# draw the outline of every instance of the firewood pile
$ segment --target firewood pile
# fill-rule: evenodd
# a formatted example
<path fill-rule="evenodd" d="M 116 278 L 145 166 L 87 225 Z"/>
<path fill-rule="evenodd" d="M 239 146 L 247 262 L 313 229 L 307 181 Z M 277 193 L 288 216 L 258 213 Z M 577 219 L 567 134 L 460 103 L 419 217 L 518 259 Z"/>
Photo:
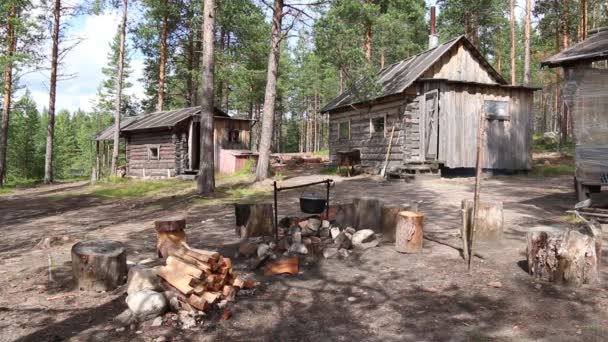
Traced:
<path fill-rule="evenodd" d="M 224 300 L 229 302 L 234 300 L 239 290 L 245 288 L 252 288 L 256 285 L 251 281 L 247 281 L 233 273 L 231 259 L 222 256 L 217 252 L 192 248 L 184 243 L 177 248 L 171 249 L 166 260 L 166 264 L 157 270 L 158 276 L 162 278 L 165 289 L 183 306 L 189 306 L 197 310 L 206 311 L 214 304 Z"/>

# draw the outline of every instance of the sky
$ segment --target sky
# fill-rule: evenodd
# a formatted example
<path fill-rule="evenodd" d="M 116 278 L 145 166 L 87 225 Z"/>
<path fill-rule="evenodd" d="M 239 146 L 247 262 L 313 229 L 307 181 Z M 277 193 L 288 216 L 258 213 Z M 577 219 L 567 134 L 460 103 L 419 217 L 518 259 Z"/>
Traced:
<path fill-rule="evenodd" d="M 101 69 L 107 64 L 111 41 L 115 35 L 119 21 L 119 11 L 115 11 L 97 15 L 82 15 L 73 19 L 70 23 L 69 37 L 81 37 L 82 41 L 65 59 L 62 73 L 74 75 L 71 78 L 58 82 L 57 89 L 56 106 L 57 110 L 67 109 L 72 112 L 81 109 L 87 111 L 92 110 L 94 105 L 93 100 L 96 95 L 98 87 L 104 79 Z M 49 71 L 38 71 L 32 73 L 28 73 L 21 78 L 21 85 L 29 89 L 39 109 L 48 108 L 49 96 Z M 132 71 L 129 81 L 134 85 L 124 93 L 139 99 L 143 99 L 143 87 L 141 82 L 144 60 L 141 54 L 130 52 L 131 61 L 130 63 Z M 517 17 L 521 17 L 523 12 L 524 0 L 516 0 L 517 6 L 516 13 Z M 437 0 L 425 0 L 428 6 L 434 5 Z M 16 96 L 21 96 L 25 90 L 21 90 Z M 44 48 L 50 49 L 50 45 Z"/>

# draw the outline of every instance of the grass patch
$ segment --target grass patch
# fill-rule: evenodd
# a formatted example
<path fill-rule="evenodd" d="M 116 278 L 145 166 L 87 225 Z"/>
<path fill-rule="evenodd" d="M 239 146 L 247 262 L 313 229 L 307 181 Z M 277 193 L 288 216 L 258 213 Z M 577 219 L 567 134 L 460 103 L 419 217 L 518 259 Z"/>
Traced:
<path fill-rule="evenodd" d="M 232 187 L 228 186 L 223 186 L 216 188 L 216 192 L 211 197 L 205 198 L 198 198 L 193 200 L 192 204 L 196 206 L 201 206 L 225 204 L 246 200 L 253 200 L 268 195 L 272 192 L 272 187 L 266 185 L 253 184 L 249 185 L 238 184 Z"/>
<path fill-rule="evenodd" d="M 329 149 L 323 149 L 325 150 L 321 150 L 314 152 L 315 157 L 316 156 L 329 156 Z"/>
<path fill-rule="evenodd" d="M 93 188 L 84 193 L 99 197 L 112 199 L 135 198 L 151 196 L 162 192 L 165 195 L 182 191 L 194 187 L 194 183 L 189 181 L 177 180 L 147 180 L 111 179 L 106 182 L 101 183 L 92 187 Z"/>
<path fill-rule="evenodd" d="M 574 144 L 571 138 L 568 138 L 565 143 L 560 146 L 559 142 L 556 139 L 546 138 L 541 134 L 535 134 L 533 137 L 533 150 L 536 152 L 557 152 L 559 148 L 560 152 L 568 152 L 572 153 L 574 150 Z"/>
<path fill-rule="evenodd" d="M 570 175 L 574 174 L 576 168 L 574 165 L 554 164 L 556 165 L 550 164 L 551 165 L 539 164 L 535 164 L 533 168 L 530 173 L 531 176 L 546 177 L 564 175 Z"/>
<path fill-rule="evenodd" d="M 336 166 L 327 166 L 320 170 L 319 173 L 325 175 L 338 175 L 343 177 L 347 176 L 347 167 L 339 168 Z"/>
<path fill-rule="evenodd" d="M 20 188 L 29 188 L 34 187 L 43 181 L 40 179 L 19 178 L 15 177 L 8 177 L 3 187 L 0 188 L 0 194 L 7 194 L 13 192 L 13 190 Z"/>

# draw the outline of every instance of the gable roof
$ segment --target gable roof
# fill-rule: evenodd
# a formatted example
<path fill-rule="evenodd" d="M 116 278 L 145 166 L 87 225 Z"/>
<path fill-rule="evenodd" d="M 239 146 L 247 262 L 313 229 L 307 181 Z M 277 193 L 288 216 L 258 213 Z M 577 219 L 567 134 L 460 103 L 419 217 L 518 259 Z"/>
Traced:
<path fill-rule="evenodd" d="M 541 62 L 541 66 L 547 66 L 552 68 L 585 61 L 589 62 L 608 59 L 608 27 L 604 27 L 589 31 L 590 36 L 586 39 L 554 55 L 545 61 Z"/>
<path fill-rule="evenodd" d="M 133 131 L 162 128 L 170 128 L 191 117 L 200 114 L 200 106 L 195 107 L 191 107 L 165 111 L 159 111 L 148 114 L 122 118 L 121 120 L 120 129 L 121 132 L 129 131 Z M 115 125 L 113 124 L 94 136 L 92 140 L 109 140 L 113 139 Z M 232 119 L 228 114 L 217 108 L 214 108 L 214 117 L 219 118 L 225 118 Z"/>
<path fill-rule="evenodd" d="M 447 53 L 461 42 L 467 47 L 474 57 L 487 69 L 489 74 L 500 84 L 509 84 L 486 60 L 482 55 L 464 35 L 461 35 L 433 48 L 381 69 L 376 75 L 376 84 L 379 89 L 379 93 L 372 98 L 364 99 L 357 99 L 356 92 L 357 85 L 363 82 L 363 80 L 358 81 L 352 88 L 339 95 L 333 99 L 322 108 L 320 112 L 327 112 L 335 109 L 384 97 L 401 93 L 410 86 Z"/>

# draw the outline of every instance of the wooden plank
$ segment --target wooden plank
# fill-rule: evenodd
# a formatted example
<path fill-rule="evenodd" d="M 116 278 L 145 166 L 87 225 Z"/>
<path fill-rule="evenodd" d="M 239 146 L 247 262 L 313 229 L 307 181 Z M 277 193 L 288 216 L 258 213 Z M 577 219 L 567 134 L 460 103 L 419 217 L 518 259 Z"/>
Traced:
<path fill-rule="evenodd" d="M 166 265 L 158 269 L 157 274 L 162 278 L 186 296 L 191 294 L 193 292 L 193 288 L 189 285 L 192 279 L 192 277 L 185 274 L 175 269 L 168 269 Z"/>
<path fill-rule="evenodd" d="M 204 273 L 204 271 L 200 269 L 173 255 L 170 255 L 166 261 L 167 265 L 166 267 L 170 270 L 184 273 L 191 276 L 195 278 L 201 278 Z"/>

